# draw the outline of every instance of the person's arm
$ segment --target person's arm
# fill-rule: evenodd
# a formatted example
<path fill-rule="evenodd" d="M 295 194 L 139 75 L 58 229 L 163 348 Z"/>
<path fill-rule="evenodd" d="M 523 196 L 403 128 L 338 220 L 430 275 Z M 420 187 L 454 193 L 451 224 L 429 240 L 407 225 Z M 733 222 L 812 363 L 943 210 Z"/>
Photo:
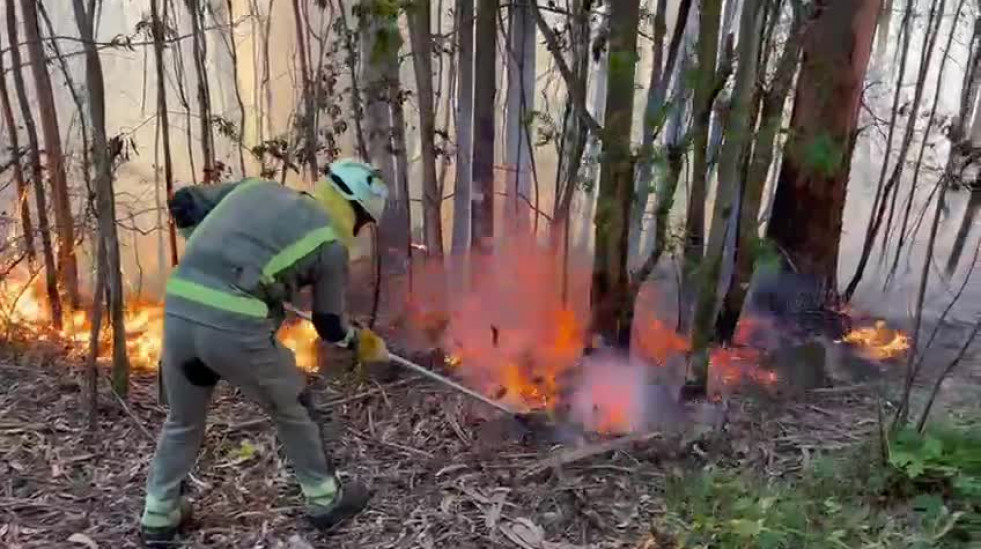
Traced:
<path fill-rule="evenodd" d="M 347 248 L 338 242 L 332 242 L 323 246 L 317 256 L 311 275 L 313 304 L 312 315 L 314 325 L 320 337 L 327 342 L 343 348 L 351 348 L 356 338 L 356 332 L 347 321 L 346 298 L 349 270 L 349 256 Z"/>

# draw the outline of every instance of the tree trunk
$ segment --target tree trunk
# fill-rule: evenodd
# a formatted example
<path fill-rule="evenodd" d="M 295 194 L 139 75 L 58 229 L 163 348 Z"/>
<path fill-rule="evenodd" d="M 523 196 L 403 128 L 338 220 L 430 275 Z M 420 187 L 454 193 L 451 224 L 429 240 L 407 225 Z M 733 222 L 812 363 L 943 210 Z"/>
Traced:
<path fill-rule="evenodd" d="M 241 174 L 243 178 L 247 176 L 245 162 L 245 145 L 244 141 L 246 121 L 246 110 L 240 87 L 240 75 L 239 60 L 235 32 L 235 23 L 233 0 L 226 0 L 228 35 L 228 46 L 232 67 L 233 84 L 236 102 L 239 113 L 239 127 L 235 139 Z"/>
<path fill-rule="evenodd" d="M 701 4 L 700 14 L 697 65 L 693 103 L 692 135 L 693 157 L 692 179 L 690 183 L 689 205 L 686 218 L 685 235 L 683 289 L 684 328 L 688 327 L 688 310 L 694 295 L 693 276 L 702 260 L 705 228 L 705 205 L 707 197 L 707 183 L 709 168 L 709 138 L 716 84 L 716 72 L 722 0 L 704 0 Z"/>
<path fill-rule="evenodd" d="M 454 214 L 452 248 L 454 255 L 466 255 L 469 249 L 471 240 L 471 215 L 473 176 L 474 83 L 474 0 L 456 0 L 456 21 L 458 36 L 458 61 L 459 79 L 457 93 L 456 129 L 457 151 L 454 199 Z"/>
<path fill-rule="evenodd" d="M 312 87 L 310 65 L 308 54 L 305 23 L 300 5 L 300 0 L 292 0 L 292 7 L 294 20 L 296 43 L 296 48 L 298 52 L 301 88 L 303 99 L 303 111 L 302 124 L 304 136 L 304 159 L 308 169 L 308 176 L 312 182 L 318 178 L 317 154 L 317 129 L 315 123 L 315 97 Z"/>
<path fill-rule="evenodd" d="M 726 246 L 730 232 L 737 229 L 730 221 L 742 188 L 738 183 L 741 179 L 755 119 L 751 118 L 753 108 L 752 101 L 758 76 L 758 64 L 765 9 L 762 0 L 745 0 L 740 20 L 739 53 L 739 66 L 737 71 L 725 129 L 726 138 L 721 153 L 718 171 L 718 181 L 710 233 L 705 257 L 700 270 L 699 293 L 695 312 L 692 345 L 694 358 L 692 372 L 695 384 L 704 387 L 707 382 L 708 364 L 707 350 L 713 335 L 714 322 L 718 305 L 718 292 Z"/>
<path fill-rule="evenodd" d="M 164 59 L 164 42 L 166 35 L 166 22 L 160 17 L 158 8 L 159 0 L 150 1 L 156 77 L 157 109 L 157 115 L 160 126 L 162 147 L 164 158 L 164 164 L 163 168 L 166 194 L 168 198 L 172 197 L 174 190 L 174 181 L 169 118 Z M 176 265 L 178 260 L 176 230 L 172 217 L 168 216 L 168 234 L 171 265 Z"/>
<path fill-rule="evenodd" d="M 46 58 L 39 30 L 36 0 L 21 0 L 23 23 L 40 115 L 41 127 L 43 133 L 47 171 L 51 186 L 56 230 L 58 237 L 58 273 L 71 308 L 77 308 L 79 304 L 77 262 L 74 247 L 74 222 L 72 216 L 62 149 L 58 117 L 50 77 L 47 70 Z"/>
<path fill-rule="evenodd" d="M 758 219 L 766 181 L 772 164 L 776 139 L 782 125 L 786 100 L 789 94 L 798 65 L 803 37 L 803 16 L 799 5 L 795 5 L 793 20 L 789 36 L 777 64 L 771 87 L 763 96 L 759 126 L 747 174 L 742 184 L 743 189 L 739 207 L 738 238 L 733 276 L 726 293 L 716 326 L 716 336 L 720 342 L 731 343 L 748 291 L 756 261 L 759 235 Z"/>
<path fill-rule="evenodd" d="M 654 22 L 654 41 L 652 47 L 653 64 L 648 89 L 644 118 L 643 142 L 638 163 L 639 167 L 636 182 L 636 199 L 631 216 L 630 250 L 629 254 L 631 259 L 638 256 L 644 223 L 644 216 L 652 187 L 654 162 L 654 142 L 663 125 L 666 118 L 664 113 L 666 92 L 681 45 L 691 7 L 692 0 L 684 0 L 680 3 L 670 45 L 667 65 L 663 67 L 664 40 L 666 32 L 665 23 L 667 0 L 659 0 Z"/>
<path fill-rule="evenodd" d="M 629 297 L 629 278 L 627 268 L 629 217 L 633 195 L 633 175 L 634 161 L 631 151 L 631 131 L 632 127 L 640 0 L 620 0 L 610 6 L 610 60 L 603 140 L 604 154 L 602 165 L 595 226 L 595 253 L 591 292 L 592 320 L 591 333 L 602 336 L 607 343 L 629 348 L 630 320 L 624 313 L 632 310 L 627 301 Z"/>
<path fill-rule="evenodd" d="M 40 147 L 35 122 L 30 108 L 31 104 L 27 95 L 25 82 L 22 69 L 23 65 L 20 52 L 17 28 L 15 3 L 9 0 L 6 4 L 6 21 L 11 58 L 13 79 L 22 119 L 28 139 L 28 149 L 31 166 L 31 180 L 34 190 L 45 273 L 46 291 L 49 310 L 54 329 L 60 330 L 62 326 L 62 307 L 57 278 L 57 270 L 47 210 L 46 193 L 43 182 L 43 173 L 40 158 Z"/>
<path fill-rule="evenodd" d="M 892 21 L 894 0 L 883 0 L 882 8 L 879 15 L 875 54 L 875 67 L 882 67 L 884 63 L 888 50 L 891 22 Z"/>
<path fill-rule="evenodd" d="M 600 182 L 599 177 L 599 170 L 603 148 L 602 136 L 598 133 L 593 132 L 588 135 L 584 155 L 585 168 L 583 173 L 584 189 L 581 200 L 580 225 L 580 233 L 577 239 L 578 246 L 584 251 L 589 250 L 594 232 L 594 216 Z M 593 85 L 590 108 L 592 115 L 599 125 L 604 123 L 605 107 L 607 102 L 610 60 L 608 51 L 604 51 L 596 61 L 592 77 Z M 605 28 L 597 29 L 597 34 L 608 32 Z"/>
<path fill-rule="evenodd" d="M 398 182 L 396 173 L 393 140 L 393 121 L 391 105 L 399 99 L 391 94 L 398 87 L 398 53 L 402 40 L 397 24 L 397 10 L 387 8 L 387 2 L 362 2 L 360 27 L 361 39 L 361 79 L 363 83 L 365 96 L 365 129 L 368 154 L 373 165 L 379 169 L 390 188 Z M 400 265 L 406 260 L 403 227 L 391 221 L 395 216 L 385 215 L 379 226 L 381 250 L 386 258 L 391 259 Z M 397 193 L 396 189 L 391 189 L 392 194 Z"/>
<path fill-rule="evenodd" d="M 87 361 L 87 377 L 89 408 L 89 431 L 94 433 L 98 425 L 98 358 L 100 345 L 102 322 L 105 301 L 103 297 L 106 292 L 106 251 L 103 239 L 99 237 L 98 232 L 95 236 L 96 254 L 97 261 L 96 266 L 96 285 L 92 301 L 90 321 L 91 325 L 90 332 L 89 349 Z"/>
<path fill-rule="evenodd" d="M 495 108 L 496 84 L 496 59 L 499 0 L 479 0 L 476 20 L 475 67 L 481 67 L 475 73 L 473 172 L 474 187 L 472 212 L 472 244 L 476 249 L 486 251 L 492 247 L 494 234 L 494 204 L 495 182 L 494 174 L 495 122 L 497 114 Z"/>
<path fill-rule="evenodd" d="M 800 273 L 813 276 L 829 295 L 834 293 L 844 204 L 863 84 L 871 50 L 880 0 L 827 0 L 820 5 L 823 10 L 804 42 L 802 67 L 799 75 L 789 138 L 786 143 L 768 230 L 769 235 L 789 257 Z"/>
<path fill-rule="evenodd" d="M 967 239 L 973 227 L 979 211 L 981 211 L 981 185 L 976 189 L 972 190 L 952 247 L 951 253 L 946 266 L 946 271 L 948 276 L 952 276 L 956 271 Z"/>
<path fill-rule="evenodd" d="M 220 176 L 216 171 L 214 141 L 212 127 L 212 119 L 206 59 L 206 40 L 203 33 L 202 12 L 200 5 L 200 0 L 185 0 L 187 9 L 191 19 L 193 55 L 197 85 L 197 96 L 198 102 L 201 146 L 203 159 L 203 182 L 208 183 L 216 182 Z"/>
<path fill-rule="evenodd" d="M 105 246 L 106 253 L 107 279 L 110 296 L 110 315 L 113 331 L 113 359 L 112 378 L 114 391 L 125 399 L 128 392 L 129 378 L 129 363 L 126 353 L 126 337 L 124 313 L 124 301 L 119 248 L 115 215 L 115 203 L 112 178 L 112 169 L 107 140 L 105 122 L 105 92 L 101 61 L 93 38 L 94 14 L 86 14 L 82 0 L 73 0 L 74 13 L 84 45 L 87 86 L 89 93 L 90 118 L 92 122 L 98 213 L 99 235 Z"/>
<path fill-rule="evenodd" d="M 509 221 L 509 229 L 524 233 L 530 230 L 532 165 L 534 152 L 531 147 L 529 127 L 531 114 L 534 110 L 536 63 L 536 21 L 528 0 L 518 0 L 511 3 L 509 9 L 509 43 L 507 70 L 506 144 L 507 188 L 508 203 L 506 217 Z"/>
<path fill-rule="evenodd" d="M 28 188 L 22 165 L 22 153 L 19 142 L 18 131 L 7 86 L 2 54 L 0 57 L 0 108 L 2 112 L 4 123 L 8 131 L 10 152 L 13 164 L 12 168 L 17 194 L 16 205 L 21 223 L 21 227 L 24 237 L 24 248 L 29 264 L 32 270 L 36 263 L 36 251 L 32 218 L 28 200 Z"/>
<path fill-rule="evenodd" d="M 413 53 L 412 57 L 417 87 L 417 99 L 419 107 L 420 133 L 422 161 L 423 221 L 426 246 L 429 254 L 441 257 L 443 253 L 441 211 L 442 199 L 440 195 L 436 169 L 435 130 L 435 114 L 433 92 L 431 14 L 430 2 L 424 0 L 415 3 L 408 9 L 409 32 Z"/>

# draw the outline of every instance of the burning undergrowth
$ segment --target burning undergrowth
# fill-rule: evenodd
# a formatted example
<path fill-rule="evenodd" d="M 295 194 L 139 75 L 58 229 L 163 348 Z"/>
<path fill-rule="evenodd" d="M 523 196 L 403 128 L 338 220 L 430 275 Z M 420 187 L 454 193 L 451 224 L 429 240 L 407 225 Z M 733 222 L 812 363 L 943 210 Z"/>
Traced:
<path fill-rule="evenodd" d="M 565 283 L 562 266 L 548 250 L 528 241 L 512 240 L 501 245 L 491 255 L 472 258 L 468 290 L 443 295 L 441 287 L 427 286 L 426 281 L 442 284 L 439 267 L 423 266 L 415 278 L 419 282 L 411 309 L 416 333 L 446 353 L 448 370 L 474 388 L 517 411 L 544 411 L 555 419 L 580 425 L 585 430 L 611 434 L 641 431 L 672 416 L 678 411 L 677 390 L 684 381 L 691 342 L 675 330 L 674 323 L 664 320 L 655 287 L 645 287 L 637 302 L 630 357 L 608 351 L 585 357 L 589 317 L 589 262 L 581 258 L 571 259 Z M 759 368 L 759 350 L 747 347 L 738 349 L 716 349 L 712 351 L 714 381 L 720 391 L 744 383 L 773 385 L 777 374 Z"/>
<path fill-rule="evenodd" d="M 0 283 L 0 328 L 7 339 L 17 335 L 27 339 L 64 345 L 71 356 L 82 357 L 88 353 L 91 328 L 90 306 L 63 314 L 61 330 L 54 329 L 40 277 L 29 277 L 21 273 L 9 275 Z M 162 347 L 164 311 L 162 302 L 135 296 L 126 300 L 125 320 L 127 354 L 133 366 L 144 369 L 157 369 Z M 318 336 L 310 323 L 294 322 L 283 326 L 279 333 L 279 339 L 296 353 L 297 363 L 302 369 L 315 370 L 318 364 Z M 106 317 L 104 315 L 100 356 L 106 356 L 110 351 L 110 331 L 105 328 Z"/>

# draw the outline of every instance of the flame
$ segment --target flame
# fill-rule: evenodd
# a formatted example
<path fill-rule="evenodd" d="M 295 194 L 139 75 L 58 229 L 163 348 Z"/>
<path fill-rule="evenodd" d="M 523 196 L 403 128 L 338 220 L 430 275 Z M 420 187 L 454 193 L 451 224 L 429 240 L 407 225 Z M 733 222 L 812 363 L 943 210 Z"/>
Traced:
<path fill-rule="evenodd" d="M 874 326 L 858 328 L 850 332 L 842 340 L 856 346 L 860 354 L 872 360 L 886 360 L 901 356 L 909 349 L 910 345 L 909 337 L 901 331 L 889 328 L 884 321 L 879 320 L 875 322 Z"/>
<path fill-rule="evenodd" d="M 58 342 L 65 345 L 70 356 L 77 358 L 86 356 L 89 350 L 89 340 L 92 326 L 89 310 L 76 310 L 65 314 L 60 332 L 53 329 L 49 309 L 43 296 L 40 279 L 31 280 L 23 276 L 8 276 L 0 285 L 0 327 L 8 334 L 14 330 L 23 332 L 35 340 Z M 139 369 L 152 370 L 157 368 L 162 349 L 164 310 L 162 302 L 138 298 L 129 298 L 126 303 L 124 315 L 127 354 L 132 366 Z M 295 352 L 298 366 L 305 370 L 312 371 L 317 369 L 317 345 L 319 339 L 311 323 L 302 323 L 285 325 L 278 335 L 283 344 Z M 100 355 L 104 356 L 111 351 L 111 330 L 103 329 L 99 349 Z M 103 326 L 108 321 L 104 315 Z"/>

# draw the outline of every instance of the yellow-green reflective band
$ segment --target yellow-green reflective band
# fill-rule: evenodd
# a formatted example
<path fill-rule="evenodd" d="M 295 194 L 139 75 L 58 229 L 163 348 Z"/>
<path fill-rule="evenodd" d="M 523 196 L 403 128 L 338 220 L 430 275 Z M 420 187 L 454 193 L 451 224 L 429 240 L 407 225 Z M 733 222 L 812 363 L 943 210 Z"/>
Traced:
<path fill-rule="evenodd" d="M 163 500 L 147 494 L 144 511 L 141 520 L 141 524 L 146 527 L 155 528 L 164 528 L 176 526 L 180 523 L 181 515 L 179 500 Z"/>
<path fill-rule="evenodd" d="M 337 239 L 334 231 L 329 227 L 323 227 L 310 232 L 272 257 L 266 264 L 262 271 L 263 281 L 269 281 L 277 274 L 293 265 L 321 245 Z"/>
<path fill-rule="evenodd" d="M 257 298 L 237 295 L 214 289 L 182 279 L 171 277 L 167 284 L 166 291 L 168 295 L 176 296 L 211 307 L 251 317 L 264 318 L 268 316 L 268 308 L 266 304 Z"/>
<path fill-rule="evenodd" d="M 315 485 L 305 485 L 301 482 L 301 490 L 309 503 L 315 505 L 328 505 L 333 502 L 337 495 L 339 486 L 336 478 L 330 478 Z"/>

